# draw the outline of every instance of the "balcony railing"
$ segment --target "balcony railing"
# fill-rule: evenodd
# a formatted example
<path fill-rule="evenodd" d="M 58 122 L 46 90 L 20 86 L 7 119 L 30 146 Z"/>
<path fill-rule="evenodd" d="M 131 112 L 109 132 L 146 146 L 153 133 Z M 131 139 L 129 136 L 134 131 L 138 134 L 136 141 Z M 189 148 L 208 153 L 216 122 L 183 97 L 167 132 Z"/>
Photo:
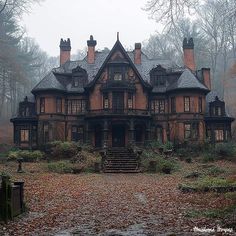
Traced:
<path fill-rule="evenodd" d="M 99 109 L 97 110 L 89 110 L 87 113 L 87 114 L 92 116 L 101 115 L 133 115 L 146 116 L 150 116 L 150 111 L 142 109 Z"/>

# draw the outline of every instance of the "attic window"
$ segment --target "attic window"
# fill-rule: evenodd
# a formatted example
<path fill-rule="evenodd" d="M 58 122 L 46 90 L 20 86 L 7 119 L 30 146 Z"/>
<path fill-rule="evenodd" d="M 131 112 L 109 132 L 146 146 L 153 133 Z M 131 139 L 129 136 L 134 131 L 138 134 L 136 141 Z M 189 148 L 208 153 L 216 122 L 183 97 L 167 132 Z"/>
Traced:
<path fill-rule="evenodd" d="M 120 73 L 114 73 L 114 80 L 117 81 L 121 81 L 122 79 L 122 74 Z"/>
<path fill-rule="evenodd" d="M 74 87 L 78 87 L 79 85 L 79 80 L 80 79 L 76 78 L 74 80 Z"/>

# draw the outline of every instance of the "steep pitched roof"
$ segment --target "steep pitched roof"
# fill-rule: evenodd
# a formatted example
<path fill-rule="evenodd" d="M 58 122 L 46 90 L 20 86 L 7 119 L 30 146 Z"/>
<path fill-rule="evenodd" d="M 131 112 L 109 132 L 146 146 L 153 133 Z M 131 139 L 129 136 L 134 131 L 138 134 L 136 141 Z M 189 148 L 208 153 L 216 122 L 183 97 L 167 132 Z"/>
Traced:
<path fill-rule="evenodd" d="M 35 92 L 41 90 L 53 89 L 54 90 L 60 90 L 65 91 L 65 87 L 60 83 L 54 74 L 52 70 L 51 72 L 46 75 L 33 89 L 32 92 Z"/>
<path fill-rule="evenodd" d="M 209 89 L 199 81 L 197 77 L 188 69 L 185 69 L 178 79 L 167 88 L 167 91 L 182 89 L 198 89 L 205 90 L 207 93 L 209 90 Z"/>

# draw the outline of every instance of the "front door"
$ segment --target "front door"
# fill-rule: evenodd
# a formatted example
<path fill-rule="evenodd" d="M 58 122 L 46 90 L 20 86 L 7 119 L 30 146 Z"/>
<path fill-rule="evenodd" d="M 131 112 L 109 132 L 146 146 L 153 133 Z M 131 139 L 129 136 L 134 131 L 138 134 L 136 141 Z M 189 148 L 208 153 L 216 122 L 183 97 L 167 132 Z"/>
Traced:
<path fill-rule="evenodd" d="M 113 112 L 116 113 L 122 113 L 124 110 L 124 93 L 122 92 L 114 92 L 112 98 L 112 102 Z"/>
<path fill-rule="evenodd" d="M 115 147 L 124 147 L 125 145 L 125 126 L 121 125 L 114 125 L 112 128 L 112 146 Z"/>

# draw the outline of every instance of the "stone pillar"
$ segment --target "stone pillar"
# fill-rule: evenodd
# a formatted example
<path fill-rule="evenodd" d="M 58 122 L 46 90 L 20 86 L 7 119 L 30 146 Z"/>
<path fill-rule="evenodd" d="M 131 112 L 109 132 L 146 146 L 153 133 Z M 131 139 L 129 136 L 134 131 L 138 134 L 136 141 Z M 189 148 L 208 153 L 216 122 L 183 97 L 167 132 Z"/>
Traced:
<path fill-rule="evenodd" d="M 151 122 L 149 121 L 147 121 L 146 126 L 146 136 L 145 145 L 148 145 L 151 141 Z"/>
<path fill-rule="evenodd" d="M 130 119 L 129 134 L 129 142 L 128 140 L 129 144 L 130 145 L 134 145 L 135 144 L 134 135 L 134 120 L 132 119 Z"/>
<path fill-rule="evenodd" d="M 108 148 L 108 120 L 104 120 L 103 127 L 103 148 L 106 149 Z"/>
<path fill-rule="evenodd" d="M 88 122 L 85 122 L 85 143 L 89 145 L 92 145 L 91 136 L 91 130 Z"/>

